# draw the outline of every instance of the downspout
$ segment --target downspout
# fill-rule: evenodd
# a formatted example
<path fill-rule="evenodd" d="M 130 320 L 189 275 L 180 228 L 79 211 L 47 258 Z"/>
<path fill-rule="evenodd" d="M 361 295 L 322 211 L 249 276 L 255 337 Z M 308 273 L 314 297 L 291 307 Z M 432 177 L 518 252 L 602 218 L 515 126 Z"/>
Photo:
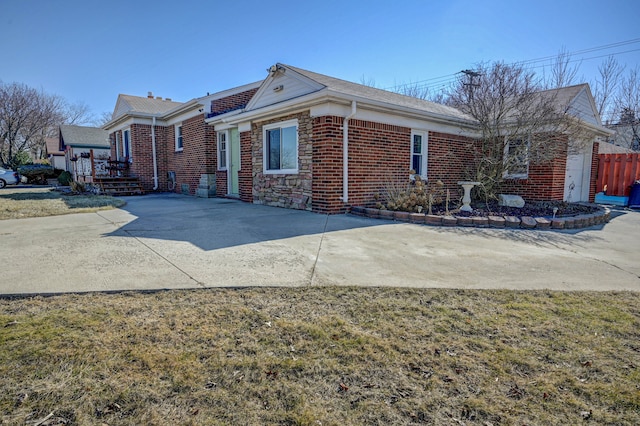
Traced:
<path fill-rule="evenodd" d="M 158 177 L 157 157 L 156 148 L 156 137 L 155 133 L 156 119 L 155 115 L 152 119 L 152 130 L 151 128 L 152 145 L 153 170 L 154 175 L 153 178 L 154 185 L 153 190 L 155 191 L 159 188 Z"/>
<path fill-rule="evenodd" d="M 352 101 L 351 106 L 351 113 L 343 119 L 343 194 L 341 198 L 344 203 L 348 203 L 348 141 L 348 122 L 356 113 L 356 101 Z"/>

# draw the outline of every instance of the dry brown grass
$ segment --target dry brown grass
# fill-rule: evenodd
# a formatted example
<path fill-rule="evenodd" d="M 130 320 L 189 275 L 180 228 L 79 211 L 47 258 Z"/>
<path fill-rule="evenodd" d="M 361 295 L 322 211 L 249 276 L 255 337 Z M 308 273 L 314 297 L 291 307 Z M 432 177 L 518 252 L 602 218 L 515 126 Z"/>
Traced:
<path fill-rule="evenodd" d="M 87 195 L 65 195 L 50 188 L 12 188 L 0 190 L 0 220 L 61 215 L 73 213 L 87 213 L 124 206 L 125 202 L 120 199 L 109 196 Z"/>
<path fill-rule="evenodd" d="M 106 424 L 111 425 L 172 424 L 313 425 L 408 424 L 507 425 L 538 424 L 640 424 L 640 294 L 337 288 L 320 288 L 169 291 L 156 293 L 91 294 L 0 300 L 0 423 L 5 424 L 32 424 L 50 415 L 44 424 Z"/>

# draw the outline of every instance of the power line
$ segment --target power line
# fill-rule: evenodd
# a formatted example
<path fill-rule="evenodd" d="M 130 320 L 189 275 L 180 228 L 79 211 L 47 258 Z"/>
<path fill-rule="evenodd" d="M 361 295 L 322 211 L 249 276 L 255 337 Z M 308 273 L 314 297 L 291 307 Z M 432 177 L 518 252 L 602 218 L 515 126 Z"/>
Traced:
<path fill-rule="evenodd" d="M 443 88 L 456 81 L 463 72 L 458 72 L 451 74 L 407 83 L 397 84 L 383 89 L 386 90 L 397 90 L 403 87 L 413 87 L 423 90 L 429 90 L 438 87 Z M 570 58 L 576 55 L 584 54 L 640 43 L 640 38 L 627 40 L 608 44 L 579 50 L 572 52 L 567 52 L 566 55 Z M 585 58 L 569 59 L 569 63 L 579 62 L 611 56 L 615 56 L 633 52 L 640 51 L 640 48 L 617 52 Z M 531 64 L 531 65 L 556 59 L 558 55 L 544 57 L 514 62 L 509 65 L 521 64 L 524 65 Z M 543 64 L 530 67 L 534 69 L 539 68 L 544 68 L 552 64 Z"/>

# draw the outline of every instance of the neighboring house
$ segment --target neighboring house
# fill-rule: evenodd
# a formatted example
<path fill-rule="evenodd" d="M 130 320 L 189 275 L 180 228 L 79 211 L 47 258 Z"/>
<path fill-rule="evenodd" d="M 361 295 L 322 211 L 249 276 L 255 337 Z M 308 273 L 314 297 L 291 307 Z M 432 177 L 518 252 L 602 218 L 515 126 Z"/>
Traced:
<path fill-rule="evenodd" d="M 79 181 L 91 182 L 93 169 L 92 159 L 100 159 L 106 162 L 110 154 L 110 147 L 107 132 L 100 128 L 69 125 L 61 125 L 59 129 L 59 149 L 64 152 L 65 164 L 64 169 L 68 171 L 72 174 L 74 180 Z"/>
<path fill-rule="evenodd" d="M 631 149 L 623 147 L 610 142 L 600 142 L 599 147 L 598 154 L 630 154 L 638 152 Z"/>
<path fill-rule="evenodd" d="M 610 129 L 615 131 L 615 135 L 610 139 L 610 143 L 627 149 L 631 152 L 640 152 L 640 121 L 637 120 L 631 123 L 617 124 L 608 126 Z"/>
<path fill-rule="evenodd" d="M 56 169 L 66 170 L 65 154 L 63 150 L 60 149 L 60 144 L 59 137 L 55 137 L 51 138 L 45 138 L 45 141 L 47 153 L 47 157 L 49 161 L 50 165 Z"/>
<path fill-rule="evenodd" d="M 425 178 L 442 180 L 455 199 L 461 195 L 458 181 L 466 179 L 471 160 L 470 146 L 478 135 L 475 120 L 454 108 L 346 81 L 277 63 L 270 68 L 264 81 L 210 95 L 181 104 L 166 105 L 166 109 L 158 109 L 166 100 L 120 95 L 111 121 L 103 127 L 110 133 L 112 156 L 127 157 L 133 173 L 151 190 L 174 189 L 182 193 L 235 197 L 248 202 L 328 213 L 344 212 L 350 205 L 374 205 L 378 196 L 391 181 L 398 178 L 407 179 L 411 168 Z M 574 201 L 592 200 L 595 193 L 597 138 L 610 134 L 601 125 L 587 84 L 557 90 L 558 102 L 564 102 L 590 132 L 580 152 L 564 153 L 548 166 L 524 165 L 518 174 L 505 183 L 504 189 L 530 200 L 567 199 Z M 122 151 L 123 141 L 128 141 L 129 150 L 126 155 Z"/>

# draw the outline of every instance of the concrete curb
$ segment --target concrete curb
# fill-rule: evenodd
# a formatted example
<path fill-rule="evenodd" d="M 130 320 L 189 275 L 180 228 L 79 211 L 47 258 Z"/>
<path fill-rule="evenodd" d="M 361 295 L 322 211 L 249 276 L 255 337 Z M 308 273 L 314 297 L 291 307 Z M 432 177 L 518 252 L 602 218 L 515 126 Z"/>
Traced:
<path fill-rule="evenodd" d="M 501 216 L 493 215 L 487 217 L 477 216 L 447 216 L 431 215 L 423 213 L 412 213 L 354 206 L 350 208 L 349 214 L 371 218 L 378 218 L 424 225 L 449 227 L 454 226 L 484 228 L 554 230 L 577 229 L 587 228 L 609 222 L 611 215 L 610 209 L 602 206 L 594 206 L 599 210 L 593 213 L 561 218 Z"/>

